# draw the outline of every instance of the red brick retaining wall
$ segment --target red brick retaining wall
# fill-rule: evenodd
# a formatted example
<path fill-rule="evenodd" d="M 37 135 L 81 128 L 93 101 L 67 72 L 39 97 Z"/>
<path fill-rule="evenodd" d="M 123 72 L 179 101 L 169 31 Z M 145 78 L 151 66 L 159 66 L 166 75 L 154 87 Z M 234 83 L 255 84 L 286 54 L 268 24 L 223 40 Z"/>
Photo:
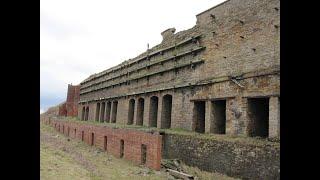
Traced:
<path fill-rule="evenodd" d="M 157 170 L 160 170 L 161 164 L 161 155 L 162 139 L 162 135 L 155 133 L 154 134 L 135 130 L 127 129 L 115 129 L 110 127 L 102 126 L 91 125 L 74 122 L 70 122 L 62 120 L 50 120 L 46 118 L 43 122 L 50 125 L 63 134 L 72 138 L 76 138 L 82 140 L 82 131 L 83 133 L 83 141 L 90 145 L 91 145 L 92 141 L 92 132 L 94 135 L 93 145 L 99 148 L 105 150 L 105 137 L 107 137 L 106 151 L 120 159 L 120 141 L 123 140 L 124 144 L 123 158 L 132 161 L 136 164 L 142 164 L 142 147 L 143 143 L 147 147 L 146 154 L 146 161 L 145 165 L 150 168 Z"/>

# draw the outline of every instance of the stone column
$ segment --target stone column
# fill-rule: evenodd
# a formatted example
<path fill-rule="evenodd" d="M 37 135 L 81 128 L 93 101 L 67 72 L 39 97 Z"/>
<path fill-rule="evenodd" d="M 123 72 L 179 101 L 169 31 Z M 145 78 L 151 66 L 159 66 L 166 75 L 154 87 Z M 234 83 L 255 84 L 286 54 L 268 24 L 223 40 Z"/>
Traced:
<path fill-rule="evenodd" d="M 112 123 L 113 115 L 113 110 L 114 106 L 113 101 L 109 101 L 111 102 L 110 112 L 110 116 L 109 123 Z"/>
<path fill-rule="evenodd" d="M 150 119 L 149 120 L 150 106 L 150 97 L 147 97 L 147 95 L 144 99 L 144 107 L 143 122 L 143 126 L 145 126 L 149 127 Z"/>
<path fill-rule="evenodd" d="M 210 100 L 209 100 L 205 102 L 205 133 L 209 133 L 211 132 L 211 128 L 212 122 L 210 121 L 214 118 L 211 117 L 213 116 L 212 111 L 212 104 Z"/>
<path fill-rule="evenodd" d="M 105 118 L 103 117 L 104 116 L 105 107 L 103 107 L 103 104 L 104 102 L 102 102 L 100 104 L 99 122 L 103 122 L 104 120 L 103 118 Z M 102 115 L 103 115 L 103 116 Z"/>
<path fill-rule="evenodd" d="M 161 94 L 159 94 L 158 99 L 158 111 L 157 124 L 157 128 L 161 128 L 161 120 L 162 114 L 163 98 Z"/>
<path fill-rule="evenodd" d="M 280 98 L 278 97 L 270 97 L 269 102 L 269 137 L 276 137 L 280 138 Z"/>
<path fill-rule="evenodd" d="M 133 125 L 136 125 L 137 119 L 137 114 L 138 110 L 137 112 L 138 106 L 138 98 L 134 98 L 135 100 L 134 113 L 133 121 Z"/>

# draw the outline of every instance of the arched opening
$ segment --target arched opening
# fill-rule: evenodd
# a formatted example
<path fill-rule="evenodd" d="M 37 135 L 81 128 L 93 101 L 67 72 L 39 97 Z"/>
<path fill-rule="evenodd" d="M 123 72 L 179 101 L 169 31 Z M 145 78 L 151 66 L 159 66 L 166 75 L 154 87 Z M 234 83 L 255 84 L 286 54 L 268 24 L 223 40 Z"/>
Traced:
<path fill-rule="evenodd" d="M 120 158 L 123 158 L 124 152 L 124 142 L 122 138 L 120 141 Z"/>
<path fill-rule="evenodd" d="M 162 111 L 161 115 L 162 113 L 161 120 L 161 128 L 170 128 L 171 126 L 171 122 L 172 106 L 172 95 L 165 95 L 164 97 L 163 95 L 162 106 Z"/>
<path fill-rule="evenodd" d="M 104 136 L 104 150 L 107 151 L 107 136 Z"/>
<path fill-rule="evenodd" d="M 98 121 L 99 121 L 100 109 L 100 103 L 97 103 L 96 107 L 96 111 L 95 120 Z"/>
<path fill-rule="evenodd" d="M 146 164 L 147 158 L 147 146 L 144 144 L 142 144 L 141 147 L 141 164 Z"/>
<path fill-rule="evenodd" d="M 89 114 L 89 107 L 87 107 L 86 110 L 85 116 L 85 120 L 88 121 L 88 120 L 89 116 L 88 118 Z"/>
<path fill-rule="evenodd" d="M 94 144 L 94 133 L 91 133 L 91 146 L 95 145 Z"/>
<path fill-rule="evenodd" d="M 143 125 L 143 121 L 144 109 L 144 100 L 143 98 L 139 98 L 138 101 L 137 112 L 136 125 Z"/>
<path fill-rule="evenodd" d="M 82 131 L 81 136 L 81 140 L 84 141 L 84 131 Z"/>
<path fill-rule="evenodd" d="M 205 131 L 205 101 L 195 101 L 194 104 L 193 115 L 194 131 L 201 133 L 204 133 Z"/>
<path fill-rule="evenodd" d="M 127 124 L 129 125 L 132 125 L 133 124 L 134 116 L 135 101 L 134 99 L 131 99 L 129 102 L 128 118 L 128 120 Z"/>
<path fill-rule="evenodd" d="M 105 108 L 105 102 L 103 102 L 102 104 L 101 102 L 101 107 L 100 118 L 100 122 L 104 122 Z"/>
<path fill-rule="evenodd" d="M 106 105 L 106 113 L 105 120 L 106 122 L 110 122 L 111 108 L 111 103 L 109 100 Z"/>
<path fill-rule="evenodd" d="M 117 115 L 117 111 L 118 101 L 114 101 L 113 103 L 112 110 L 112 118 L 111 116 L 112 120 L 111 118 L 111 123 L 116 123 Z"/>
<path fill-rule="evenodd" d="M 150 102 L 149 117 L 149 126 L 152 127 L 157 127 L 158 110 L 158 98 L 157 96 L 153 96 L 150 98 Z"/>
<path fill-rule="evenodd" d="M 76 129 L 74 129 L 74 136 L 76 139 Z"/>
<path fill-rule="evenodd" d="M 81 120 L 85 120 L 85 107 L 82 108 Z"/>
<path fill-rule="evenodd" d="M 120 158 L 123 158 L 124 154 L 124 140 L 121 139 L 120 142 Z"/>

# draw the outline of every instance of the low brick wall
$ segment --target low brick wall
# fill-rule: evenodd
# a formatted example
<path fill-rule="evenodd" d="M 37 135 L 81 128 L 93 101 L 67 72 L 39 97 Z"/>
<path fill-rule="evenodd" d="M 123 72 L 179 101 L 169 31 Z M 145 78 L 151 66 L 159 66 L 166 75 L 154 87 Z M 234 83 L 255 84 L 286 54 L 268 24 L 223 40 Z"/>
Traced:
<path fill-rule="evenodd" d="M 124 144 L 123 158 L 132 161 L 136 164 L 142 164 L 142 144 L 146 145 L 147 148 L 146 153 L 146 160 L 145 165 L 150 168 L 157 170 L 160 170 L 161 166 L 161 155 L 162 139 L 162 135 L 155 133 L 154 134 L 140 131 L 125 129 L 114 129 L 109 127 L 103 126 L 98 126 L 78 123 L 61 120 L 49 120 L 47 117 L 41 120 L 46 124 L 50 125 L 63 134 L 72 138 L 76 138 L 82 140 L 91 146 L 92 142 L 92 132 L 94 135 L 94 140 L 93 145 L 101 149 L 105 150 L 105 138 L 107 136 L 106 151 L 120 159 L 120 141 L 123 140 Z"/>
<path fill-rule="evenodd" d="M 164 134 L 164 144 L 162 157 L 165 159 L 172 159 L 176 158 L 181 160 L 188 165 L 197 167 L 203 170 L 211 172 L 218 172 L 226 175 L 243 179 L 280 179 L 280 144 L 268 142 L 270 143 L 261 142 L 258 146 L 253 143 L 246 143 L 209 139 L 204 139 L 186 135 L 168 134 Z"/>

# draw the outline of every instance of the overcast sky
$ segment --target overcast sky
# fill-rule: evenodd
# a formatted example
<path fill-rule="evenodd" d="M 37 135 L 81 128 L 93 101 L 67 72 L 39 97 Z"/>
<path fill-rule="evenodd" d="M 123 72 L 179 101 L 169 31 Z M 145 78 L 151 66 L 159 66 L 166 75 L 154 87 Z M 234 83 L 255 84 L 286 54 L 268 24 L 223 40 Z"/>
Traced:
<path fill-rule="evenodd" d="M 67 87 L 68 83 L 77 84 L 92 74 L 102 71 L 118 64 L 125 60 L 135 57 L 146 50 L 149 42 L 150 48 L 160 43 L 162 39 L 160 33 L 168 28 L 175 27 L 177 32 L 193 27 L 196 23 L 196 19 L 195 15 L 212 7 L 224 1 L 225 0 L 116 0 L 112 1 L 102 0 L 40 0 L 40 112 L 47 110 L 48 107 L 58 104 L 66 100 Z"/>

